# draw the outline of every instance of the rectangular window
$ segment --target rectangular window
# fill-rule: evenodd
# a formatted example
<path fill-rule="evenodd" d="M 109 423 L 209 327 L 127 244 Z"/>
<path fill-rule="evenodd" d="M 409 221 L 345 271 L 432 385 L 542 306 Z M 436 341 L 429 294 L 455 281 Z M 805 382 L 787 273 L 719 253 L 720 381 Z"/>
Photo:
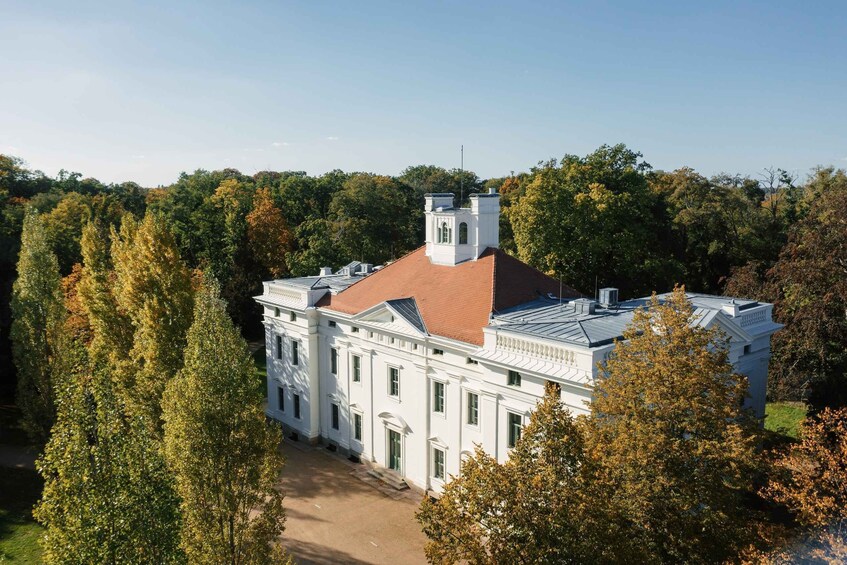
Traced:
<path fill-rule="evenodd" d="M 280 315 L 280 310 L 279 308 L 275 308 L 274 313 L 275 311 L 275 317 L 279 317 Z"/>
<path fill-rule="evenodd" d="M 292 312 L 294 311 L 290 312 L 290 321 L 292 322 L 297 321 L 297 316 L 296 312 Z"/>
<path fill-rule="evenodd" d="M 339 406 L 333 403 L 331 406 L 331 424 L 333 429 L 338 430 L 339 428 Z"/>
<path fill-rule="evenodd" d="M 444 382 L 433 381 L 433 411 L 439 413 L 444 413 Z"/>
<path fill-rule="evenodd" d="M 359 328 L 354 326 L 350 328 L 352 333 L 357 333 L 359 332 Z"/>
<path fill-rule="evenodd" d="M 508 448 L 514 448 L 521 435 L 522 423 L 522 419 L 521 415 L 509 412 L 508 415 Z"/>
<path fill-rule="evenodd" d="M 361 382 L 361 357 L 357 355 L 352 355 L 352 361 L 353 371 L 352 378 L 353 382 Z"/>
<path fill-rule="evenodd" d="M 433 465 L 432 476 L 437 479 L 443 480 L 445 477 L 445 456 L 444 451 L 438 448 L 433 448 Z"/>
<path fill-rule="evenodd" d="M 478 363 L 478 361 L 469 357 L 466 359 L 466 363 L 468 364 L 472 364 L 477 365 Z"/>
<path fill-rule="evenodd" d="M 389 367 L 389 395 L 393 397 L 399 397 L 400 379 L 399 373 L 399 369 L 395 367 Z"/>
<path fill-rule="evenodd" d="M 432 354 L 435 355 L 443 355 L 444 353 L 445 352 L 441 349 L 434 348 Z"/>
<path fill-rule="evenodd" d="M 296 419 L 300 419 L 300 395 L 298 394 L 294 394 L 293 396 L 294 410 L 294 416 Z"/>
<path fill-rule="evenodd" d="M 329 327 L 337 327 L 337 323 L 335 321 L 331 320 L 329 320 L 328 323 Z"/>
<path fill-rule="evenodd" d="M 278 335 L 276 337 L 276 358 L 280 360 L 283 358 L 282 345 L 282 336 Z"/>
<path fill-rule="evenodd" d="M 362 415 L 354 412 L 354 439 L 358 441 L 362 441 L 362 435 L 363 437 L 362 428 Z"/>
<path fill-rule="evenodd" d="M 508 373 L 508 386 L 521 387 L 521 375 L 517 371 L 509 370 Z"/>
<path fill-rule="evenodd" d="M 295 365 L 299 365 L 299 341 L 292 341 L 291 347 L 292 349 L 292 355 L 291 364 L 297 366 Z"/>
<path fill-rule="evenodd" d="M 284 388 L 282 387 L 278 387 L 278 409 L 283 412 L 285 411 L 285 403 Z"/>
<path fill-rule="evenodd" d="M 467 423 L 474 426 L 478 425 L 479 421 L 479 397 L 477 394 L 469 392 L 467 396 Z"/>
<path fill-rule="evenodd" d="M 338 366 L 338 350 L 334 348 L 330 350 L 330 372 L 333 374 L 337 374 Z"/>

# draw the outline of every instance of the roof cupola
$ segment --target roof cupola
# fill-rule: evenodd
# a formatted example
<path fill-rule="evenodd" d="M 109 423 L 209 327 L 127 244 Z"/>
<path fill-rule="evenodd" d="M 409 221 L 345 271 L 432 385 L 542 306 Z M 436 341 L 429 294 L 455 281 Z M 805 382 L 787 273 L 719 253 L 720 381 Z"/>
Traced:
<path fill-rule="evenodd" d="M 453 265 L 470 260 L 477 260 L 487 247 L 499 248 L 499 195 L 492 189 L 486 194 L 470 194 L 470 208 L 453 207 L 454 195 L 449 193 L 425 194 L 426 254 L 432 263 L 442 265 Z"/>

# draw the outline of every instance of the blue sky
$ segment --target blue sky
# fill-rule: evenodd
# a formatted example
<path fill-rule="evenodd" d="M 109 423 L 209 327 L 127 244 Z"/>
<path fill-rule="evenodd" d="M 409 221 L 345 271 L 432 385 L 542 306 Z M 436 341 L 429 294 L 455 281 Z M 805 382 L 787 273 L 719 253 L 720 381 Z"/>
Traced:
<path fill-rule="evenodd" d="M 643 2 L 319 2 L 45 2 L 0 0 L 0 152 L 13 154 L 51 175 L 62 167 L 107 181 L 134 180 L 148 186 L 171 183 L 181 171 L 235 167 L 250 175 L 258 170 L 304 170 L 315 175 L 335 168 L 396 174 L 407 166 L 426 163 L 458 168 L 460 144 L 465 145 L 465 166 L 486 178 L 528 169 L 539 161 L 569 153 L 586 154 L 601 144 L 623 142 L 642 153 L 655 168 L 693 167 L 706 175 L 723 171 L 754 174 L 771 165 L 805 174 L 813 165 L 847 165 L 847 3 Z"/>

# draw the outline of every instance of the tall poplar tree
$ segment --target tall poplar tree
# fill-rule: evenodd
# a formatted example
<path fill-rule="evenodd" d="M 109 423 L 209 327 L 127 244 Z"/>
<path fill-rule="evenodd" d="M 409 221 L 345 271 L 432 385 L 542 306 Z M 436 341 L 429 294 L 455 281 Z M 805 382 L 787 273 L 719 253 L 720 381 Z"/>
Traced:
<path fill-rule="evenodd" d="M 41 500 L 34 511 L 34 516 L 46 529 L 42 542 L 44 561 L 49 564 L 110 563 L 144 564 L 183 562 L 184 556 L 178 547 L 180 527 L 179 501 L 173 487 L 173 480 L 160 453 L 160 445 L 140 418 L 124 418 L 124 411 L 111 379 L 105 371 L 82 370 L 64 388 L 54 431 L 37 466 L 45 482 Z"/>
<path fill-rule="evenodd" d="M 285 518 L 281 494 L 273 487 L 283 462 L 278 447 L 281 437 L 279 429 L 267 423 L 262 407 L 262 395 L 255 385 L 255 370 L 245 342 L 228 316 L 216 280 L 208 275 L 197 295 L 193 323 L 188 333 L 184 367 L 166 387 L 163 404 L 165 456 L 175 476 L 183 514 L 182 545 L 191 563 L 236 564 L 279 562 L 283 552 L 274 542 L 283 530 Z"/>
<path fill-rule="evenodd" d="M 72 313 L 62 337 L 60 355 L 61 386 L 57 390 L 58 412 L 53 434 L 37 464 L 46 484 L 34 516 L 47 528 L 42 541 L 45 561 L 49 563 L 177 563 L 185 560 L 179 545 L 180 523 L 179 501 L 172 476 L 165 464 L 161 441 L 144 413 L 128 414 L 114 374 L 133 368 L 129 353 L 133 343 L 133 329 L 129 319 L 118 307 L 113 292 L 115 278 L 108 252 L 108 239 L 102 229 L 90 223 L 83 230 L 81 249 L 86 264 L 78 273 L 78 282 L 73 286 L 77 271 L 65 280 L 68 308 Z"/>
<path fill-rule="evenodd" d="M 11 305 L 13 319 L 11 330 L 14 363 L 17 369 L 17 403 L 22 415 L 22 425 L 32 440 L 42 445 L 46 442 L 55 419 L 54 378 L 58 341 L 66 314 L 57 259 L 49 245 L 42 220 L 34 210 L 29 210 L 24 220 L 20 252 L 17 267 L 18 276 L 14 284 Z"/>
<path fill-rule="evenodd" d="M 133 329 L 132 347 L 128 353 L 129 364 L 122 364 L 116 374 L 126 408 L 134 414 L 143 415 L 156 431 L 161 433 L 161 398 L 166 384 L 181 369 L 186 340 L 186 333 L 191 323 L 193 303 L 193 290 L 190 272 L 181 258 L 173 235 L 161 216 L 149 213 L 139 224 L 128 214 L 124 219 L 119 233 L 112 232 L 112 260 L 115 274 L 113 296 L 118 309 L 127 317 Z"/>
<path fill-rule="evenodd" d="M 587 461 L 594 470 L 591 489 L 597 505 L 607 510 L 612 523 L 624 524 L 625 539 L 644 548 L 652 561 L 667 563 L 690 562 L 718 562 L 730 558 L 744 542 L 751 520 L 743 498 L 751 492 L 758 465 L 756 423 L 742 405 L 747 387 L 745 378 L 733 373 L 725 341 L 715 328 L 702 328 L 682 288 L 677 288 L 664 304 L 654 296 L 649 309 L 637 311 L 621 342 L 617 343 L 595 387 L 590 418 L 585 420 Z M 619 551 L 621 557 L 630 553 L 628 548 Z"/>

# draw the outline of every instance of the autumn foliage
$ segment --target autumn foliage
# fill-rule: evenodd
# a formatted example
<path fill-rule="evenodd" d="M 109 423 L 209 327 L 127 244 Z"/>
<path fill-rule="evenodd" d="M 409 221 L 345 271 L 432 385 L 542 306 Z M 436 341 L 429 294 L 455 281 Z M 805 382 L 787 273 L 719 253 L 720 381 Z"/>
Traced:
<path fill-rule="evenodd" d="M 291 248 L 291 234 L 282 212 L 274 204 L 269 189 L 265 188 L 257 190 L 253 198 L 253 206 L 246 218 L 249 245 L 255 259 L 275 278 L 281 277 L 287 273 L 286 257 Z"/>

